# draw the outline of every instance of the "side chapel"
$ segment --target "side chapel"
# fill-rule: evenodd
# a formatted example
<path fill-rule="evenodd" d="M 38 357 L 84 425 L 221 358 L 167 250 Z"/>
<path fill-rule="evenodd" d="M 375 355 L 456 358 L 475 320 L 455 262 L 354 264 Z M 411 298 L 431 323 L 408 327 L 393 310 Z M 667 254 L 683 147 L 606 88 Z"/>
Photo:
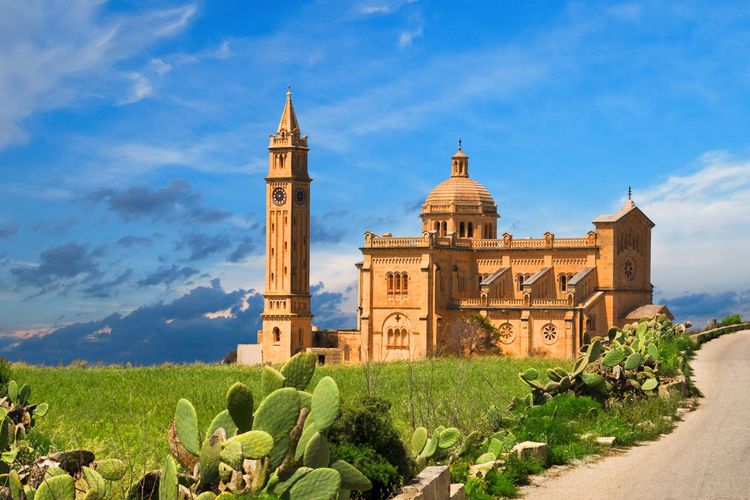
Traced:
<path fill-rule="evenodd" d="M 518 357 L 542 350 L 553 357 L 568 358 L 576 356 L 584 331 L 603 336 L 610 325 L 618 325 L 663 313 L 672 316 L 666 306 L 653 304 L 653 286 L 651 282 L 651 234 L 654 224 L 629 197 L 620 211 L 593 220 L 594 229 L 580 237 L 562 238 L 549 231 L 541 238 L 516 238 L 507 232 L 498 235 L 499 210 L 489 190 L 470 177 L 469 158 L 460 145 L 445 169 L 451 175 L 432 190 L 422 206 L 420 235 L 411 238 L 365 232 L 358 269 L 358 297 L 357 324 L 354 330 L 323 331 L 314 327 L 310 304 L 310 180 L 307 167 L 308 137 L 301 134 L 289 91 L 276 134 L 270 136 L 268 175 L 266 179 L 266 273 L 262 330 L 258 332 L 258 343 L 238 346 L 239 363 L 281 363 L 299 351 L 312 350 L 322 364 L 417 359 L 440 353 L 450 335 L 460 334 L 459 323 L 468 316 L 480 314 L 499 330 L 501 351 Z"/>

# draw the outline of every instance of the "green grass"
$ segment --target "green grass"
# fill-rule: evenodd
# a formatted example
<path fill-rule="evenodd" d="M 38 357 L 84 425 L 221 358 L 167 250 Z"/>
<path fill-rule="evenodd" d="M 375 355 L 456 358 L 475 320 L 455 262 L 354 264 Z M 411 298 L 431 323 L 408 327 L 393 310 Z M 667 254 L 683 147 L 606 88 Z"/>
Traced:
<path fill-rule="evenodd" d="M 85 448 L 95 451 L 99 457 L 120 457 L 131 463 L 133 478 L 143 471 L 158 467 L 167 453 L 166 430 L 178 399 L 183 397 L 195 404 L 201 425 L 204 429 L 216 413 L 225 408 L 225 392 L 233 382 L 240 381 L 259 391 L 261 371 L 257 368 L 211 365 L 169 365 L 141 368 L 113 367 L 65 367 L 49 368 L 14 365 L 14 379 L 32 386 L 32 402 L 47 401 L 50 405 L 49 415 L 39 420 L 36 430 L 50 437 L 53 447 L 60 449 Z M 525 395 L 529 391 L 516 375 L 530 365 L 543 372 L 547 367 L 560 366 L 569 369 L 572 361 L 493 357 L 477 359 L 440 359 L 411 363 L 394 363 L 364 366 L 328 366 L 317 369 L 312 385 L 321 377 L 330 375 L 338 382 L 345 403 L 363 394 L 375 394 L 393 402 L 392 417 L 405 439 L 415 426 L 422 425 L 433 428 L 440 424 L 456 426 L 465 431 L 473 430 L 479 425 L 491 403 L 505 408 L 513 396 Z"/>

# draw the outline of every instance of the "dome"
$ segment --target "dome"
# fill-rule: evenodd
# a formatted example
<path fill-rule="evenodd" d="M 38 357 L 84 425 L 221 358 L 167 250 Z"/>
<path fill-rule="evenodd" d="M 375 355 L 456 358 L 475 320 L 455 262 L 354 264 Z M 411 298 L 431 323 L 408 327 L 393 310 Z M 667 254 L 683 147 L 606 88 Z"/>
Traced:
<path fill-rule="evenodd" d="M 447 179 L 436 186 L 427 197 L 424 205 L 439 206 L 454 204 L 459 205 L 481 206 L 483 212 L 492 212 L 496 211 L 496 206 L 490 192 L 480 183 L 470 178 L 455 176 Z"/>

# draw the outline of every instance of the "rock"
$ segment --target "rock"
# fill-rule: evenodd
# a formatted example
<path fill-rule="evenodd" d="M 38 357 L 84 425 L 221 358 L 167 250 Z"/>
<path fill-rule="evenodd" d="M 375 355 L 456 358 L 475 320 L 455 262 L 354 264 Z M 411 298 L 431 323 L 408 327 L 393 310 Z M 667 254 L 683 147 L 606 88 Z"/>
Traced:
<path fill-rule="evenodd" d="M 444 500 L 449 497 L 451 485 L 450 484 L 450 472 L 448 466 L 431 466 L 426 468 L 410 483 L 402 488 L 401 493 L 394 499 L 401 500 Z"/>
<path fill-rule="evenodd" d="M 684 376 L 678 376 L 673 380 L 665 384 L 660 384 L 658 388 L 658 394 L 662 397 L 669 397 L 671 392 L 676 392 L 682 395 L 688 395 L 688 387 Z"/>
<path fill-rule="evenodd" d="M 608 446 L 613 446 L 616 440 L 616 437 L 608 436 L 610 437 L 597 437 L 595 441 L 597 443 L 601 445 Z"/>
<path fill-rule="evenodd" d="M 527 441 L 516 444 L 511 451 L 511 453 L 517 453 L 520 457 L 525 459 L 532 458 L 536 460 L 541 464 L 546 465 L 548 453 L 548 445 L 545 443 Z"/>
<path fill-rule="evenodd" d="M 581 440 L 589 440 L 593 438 L 595 436 L 591 433 L 584 433 L 586 434 L 582 434 L 580 437 Z"/>
<path fill-rule="evenodd" d="M 450 484 L 450 493 L 449 500 L 466 500 L 467 498 L 465 489 L 463 484 L 458 483 Z"/>
<path fill-rule="evenodd" d="M 680 418 L 681 419 L 692 410 L 688 409 L 690 408 L 678 408 L 676 411 L 676 417 Z"/>
<path fill-rule="evenodd" d="M 469 478 L 474 478 L 478 476 L 485 477 L 489 471 L 499 469 L 504 464 L 504 460 L 497 460 L 479 464 L 471 465 L 469 468 Z"/>

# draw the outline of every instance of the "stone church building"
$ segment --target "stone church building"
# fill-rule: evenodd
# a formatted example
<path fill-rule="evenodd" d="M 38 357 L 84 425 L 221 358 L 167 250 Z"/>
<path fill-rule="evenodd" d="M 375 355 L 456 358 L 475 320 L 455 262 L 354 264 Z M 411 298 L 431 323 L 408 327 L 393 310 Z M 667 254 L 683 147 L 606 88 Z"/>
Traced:
<path fill-rule="evenodd" d="M 665 306 L 652 305 L 651 262 L 651 232 L 655 224 L 629 199 L 619 212 L 594 219 L 594 229 L 581 237 L 559 237 L 549 231 L 541 238 L 516 238 L 507 232 L 498 235 L 499 210 L 490 192 L 470 176 L 469 157 L 460 146 L 445 167 L 450 176 L 433 189 L 422 206 L 420 234 L 411 238 L 365 232 L 358 270 L 357 328 L 353 330 L 322 331 L 313 326 L 309 288 L 310 182 L 307 165 L 308 141 L 301 133 L 289 91 L 276 134 L 270 137 L 268 174 L 266 181 L 266 276 L 262 330 L 258 332 L 258 344 L 237 346 L 240 363 L 280 363 L 304 349 L 316 352 L 321 363 L 417 359 L 441 353 L 450 337 L 461 334 L 461 320 L 479 313 L 499 330 L 501 351 L 518 357 L 542 352 L 554 357 L 574 357 L 580 347 L 582 332 L 603 336 L 610 326 L 669 312 Z"/>

